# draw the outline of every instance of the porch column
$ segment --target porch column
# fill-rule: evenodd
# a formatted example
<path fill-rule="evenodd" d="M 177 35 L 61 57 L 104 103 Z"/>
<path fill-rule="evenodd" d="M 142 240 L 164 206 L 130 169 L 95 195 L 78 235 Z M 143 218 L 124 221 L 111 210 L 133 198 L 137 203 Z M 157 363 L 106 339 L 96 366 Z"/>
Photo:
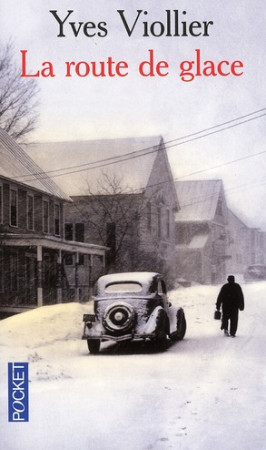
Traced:
<path fill-rule="evenodd" d="M 78 290 L 79 282 L 78 274 L 79 260 L 79 253 L 75 253 L 75 301 L 78 302 L 79 302 L 79 288 Z"/>
<path fill-rule="evenodd" d="M 42 271 L 43 273 L 42 260 L 43 262 L 42 253 L 42 246 L 38 245 L 37 248 L 37 306 L 43 306 L 43 285 L 42 280 L 43 276 Z"/>
<path fill-rule="evenodd" d="M 57 303 L 62 303 L 62 251 L 60 248 L 58 252 L 57 265 Z"/>
<path fill-rule="evenodd" d="M 88 291 L 89 301 L 92 297 L 92 293 L 93 295 L 92 288 L 92 274 L 93 260 L 93 256 L 91 253 L 89 256 L 88 254 L 89 264 L 89 274 L 88 287 Z"/>

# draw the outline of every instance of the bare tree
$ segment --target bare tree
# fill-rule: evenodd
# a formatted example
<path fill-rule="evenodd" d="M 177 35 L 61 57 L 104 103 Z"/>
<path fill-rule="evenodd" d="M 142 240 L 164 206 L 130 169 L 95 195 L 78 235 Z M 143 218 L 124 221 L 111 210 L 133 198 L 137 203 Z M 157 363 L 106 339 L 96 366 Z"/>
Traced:
<path fill-rule="evenodd" d="M 38 108 L 38 103 L 37 99 L 38 89 L 37 83 L 35 79 L 25 79 L 21 78 L 19 69 L 14 62 L 13 51 L 13 44 L 11 40 L 8 43 L 0 46 L 0 127 L 19 142 L 23 142 L 26 136 L 35 128 L 38 117 L 37 106 Z"/>
<path fill-rule="evenodd" d="M 143 207 L 143 200 L 141 195 L 135 193 L 124 185 L 122 178 L 104 171 L 98 181 L 97 186 L 93 190 L 89 183 L 87 188 L 88 194 L 85 201 L 89 203 L 89 207 L 84 207 L 83 201 L 76 203 L 76 207 L 85 220 L 89 224 L 92 240 L 110 248 L 107 254 L 107 271 L 124 265 L 124 260 L 132 259 L 132 254 L 131 246 L 132 240 L 137 240 L 138 234 L 138 223 L 141 211 Z"/>
<path fill-rule="evenodd" d="M 131 188 L 126 187 L 122 177 L 106 172 L 102 172 L 94 189 L 89 184 L 87 189 L 88 195 L 80 197 L 73 197 L 74 201 L 72 205 L 67 206 L 76 220 L 81 220 L 87 224 L 88 234 L 88 238 L 90 242 L 107 246 L 109 249 L 106 260 L 106 272 L 119 271 L 133 271 L 137 270 L 156 271 L 163 271 L 165 263 L 159 254 L 159 249 L 157 236 L 155 233 L 147 232 L 147 199 L 143 193 L 136 193 Z M 157 216 L 153 218 L 155 224 L 157 221 Z"/>

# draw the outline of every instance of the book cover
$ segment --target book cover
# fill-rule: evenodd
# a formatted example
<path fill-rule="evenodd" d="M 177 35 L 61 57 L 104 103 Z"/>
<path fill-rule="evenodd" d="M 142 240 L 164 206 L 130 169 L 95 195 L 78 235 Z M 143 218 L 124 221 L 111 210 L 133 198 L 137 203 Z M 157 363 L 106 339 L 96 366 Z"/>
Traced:
<path fill-rule="evenodd" d="M 117 450 L 124 449 L 260 449 L 264 448 L 265 409 L 262 392 L 265 387 L 264 325 L 262 320 L 265 310 L 264 292 L 266 275 L 265 158 L 264 53 L 266 9 L 264 0 L 231 2 L 205 1 L 55 0 L 1 1 L 0 111 L 0 425 L 2 446 L 7 449 Z M 236 339 L 225 339 L 218 321 L 213 320 L 216 298 L 230 273 L 243 288 L 246 307 L 240 314 Z M 92 299 L 98 277 L 110 273 L 109 284 L 115 284 L 114 272 L 122 274 L 118 282 L 146 290 L 134 294 L 136 306 L 128 305 L 128 296 L 98 307 L 95 318 Z M 188 329 L 176 325 L 177 342 L 172 333 L 171 308 L 183 309 Z M 102 313 L 106 330 L 99 340 L 94 327 Z M 156 306 L 152 313 L 153 291 L 148 285 L 150 273 L 156 281 Z M 150 345 L 159 337 L 166 340 L 165 348 Z M 162 330 L 158 328 L 165 310 L 167 318 Z"/>

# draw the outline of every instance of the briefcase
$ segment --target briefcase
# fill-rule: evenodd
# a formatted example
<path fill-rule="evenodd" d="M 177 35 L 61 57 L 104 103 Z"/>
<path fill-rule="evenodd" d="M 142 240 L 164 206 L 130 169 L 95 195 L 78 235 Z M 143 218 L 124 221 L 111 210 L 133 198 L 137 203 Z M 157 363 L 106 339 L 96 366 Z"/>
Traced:
<path fill-rule="evenodd" d="M 214 319 L 216 320 L 220 320 L 221 318 L 221 312 L 219 310 L 215 310 L 214 315 Z"/>

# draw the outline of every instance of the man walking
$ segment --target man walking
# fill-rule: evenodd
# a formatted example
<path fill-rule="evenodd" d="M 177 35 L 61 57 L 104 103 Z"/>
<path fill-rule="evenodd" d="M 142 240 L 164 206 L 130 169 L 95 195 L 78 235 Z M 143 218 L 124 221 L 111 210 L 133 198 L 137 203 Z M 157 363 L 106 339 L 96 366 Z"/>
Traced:
<path fill-rule="evenodd" d="M 239 284 L 235 283 L 235 278 L 233 275 L 229 275 L 227 279 L 229 282 L 223 285 L 218 296 L 216 304 L 216 309 L 219 311 L 222 305 L 222 320 L 221 329 L 224 330 L 224 334 L 227 336 L 235 337 L 237 329 L 238 323 L 238 310 L 243 311 L 244 309 L 244 298 L 242 290 Z M 228 333 L 228 331 L 229 321 L 230 323 L 230 329 Z"/>

